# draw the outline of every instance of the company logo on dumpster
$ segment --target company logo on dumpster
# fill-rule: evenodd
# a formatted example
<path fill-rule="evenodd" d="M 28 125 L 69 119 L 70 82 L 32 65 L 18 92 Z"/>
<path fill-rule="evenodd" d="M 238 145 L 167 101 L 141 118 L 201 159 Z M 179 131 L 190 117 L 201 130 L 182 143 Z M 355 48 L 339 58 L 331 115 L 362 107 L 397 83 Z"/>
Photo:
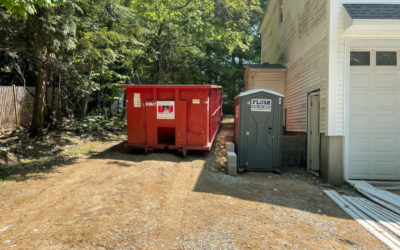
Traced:
<path fill-rule="evenodd" d="M 251 102 L 251 111 L 256 112 L 271 112 L 272 108 L 272 100 L 270 99 L 252 99 Z"/>
<path fill-rule="evenodd" d="M 157 101 L 157 119 L 171 120 L 175 119 L 175 108 L 174 101 Z"/>

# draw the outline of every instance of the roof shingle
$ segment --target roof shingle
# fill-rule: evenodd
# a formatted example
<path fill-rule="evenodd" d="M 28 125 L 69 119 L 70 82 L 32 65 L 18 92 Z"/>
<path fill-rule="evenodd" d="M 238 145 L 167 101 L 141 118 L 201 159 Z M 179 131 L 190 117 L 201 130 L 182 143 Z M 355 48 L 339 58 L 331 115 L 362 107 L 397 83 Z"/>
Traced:
<path fill-rule="evenodd" d="M 347 11 L 352 19 L 400 19 L 400 4 L 344 4 L 344 6 Z"/>

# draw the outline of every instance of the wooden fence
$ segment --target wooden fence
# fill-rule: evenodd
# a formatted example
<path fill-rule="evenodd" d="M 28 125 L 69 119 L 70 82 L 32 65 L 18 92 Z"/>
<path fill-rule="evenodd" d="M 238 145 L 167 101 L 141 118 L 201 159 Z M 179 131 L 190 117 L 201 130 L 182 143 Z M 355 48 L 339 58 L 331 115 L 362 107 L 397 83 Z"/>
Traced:
<path fill-rule="evenodd" d="M 16 126 L 27 125 L 31 122 L 32 117 L 33 97 L 29 92 L 33 93 L 34 95 L 35 89 L 34 87 L 28 87 L 28 90 L 23 87 L 15 86 L 0 86 L 0 128 L 15 128 Z"/>

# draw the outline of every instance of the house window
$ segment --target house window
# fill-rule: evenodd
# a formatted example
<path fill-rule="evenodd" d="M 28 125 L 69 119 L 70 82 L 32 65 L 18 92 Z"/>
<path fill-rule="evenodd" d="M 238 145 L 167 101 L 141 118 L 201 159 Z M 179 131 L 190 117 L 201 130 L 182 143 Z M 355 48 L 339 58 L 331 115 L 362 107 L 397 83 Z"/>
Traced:
<path fill-rule="evenodd" d="M 397 66 L 397 52 L 376 52 L 376 65 L 379 66 Z"/>
<path fill-rule="evenodd" d="M 283 21 L 283 0 L 278 0 L 280 1 L 279 4 L 279 20 L 281 24 Z"/>
<path fill-rule="evenodd" d="M 370 52 L 351 52 L 350 55 L 350 65 L 353 66 L 369 66 L 370 64 Z"/>

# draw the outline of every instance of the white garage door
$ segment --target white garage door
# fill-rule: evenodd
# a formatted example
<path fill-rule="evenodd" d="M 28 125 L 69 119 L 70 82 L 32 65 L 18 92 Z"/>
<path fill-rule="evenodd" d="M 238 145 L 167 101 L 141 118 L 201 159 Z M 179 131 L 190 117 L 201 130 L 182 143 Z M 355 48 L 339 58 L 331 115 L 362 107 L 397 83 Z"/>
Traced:
<path fill-rule="evenodd" d="M 399 51 L 378 51 L 355 51 L 351 52 L 351 70 L 349 112 L 350 117 L 349 150 L 349 179 L 356 179 L 400 180 L 400 74 Z"/>

